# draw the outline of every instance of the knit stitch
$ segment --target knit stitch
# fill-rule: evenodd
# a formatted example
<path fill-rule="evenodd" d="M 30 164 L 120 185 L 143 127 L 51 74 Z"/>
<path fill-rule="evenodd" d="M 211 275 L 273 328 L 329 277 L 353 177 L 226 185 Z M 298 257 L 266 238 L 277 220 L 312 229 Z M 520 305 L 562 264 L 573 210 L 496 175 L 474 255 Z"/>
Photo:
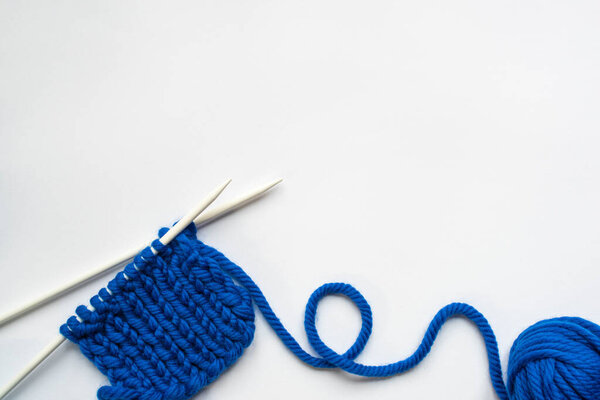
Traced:
<path fill-rule="evenodd" d="M 197 240 L 195 228 L 192 224 L 166 247 L 156 239 L 152 244 L 156 254 L 149 247 L 144 250 L 97 295 L 91 298 L 92 310 L 80 305 L 76 310 L 78 317 L 73 316 L 59 329 L 63 335 L 80 346 L 81 351 L 107 376 L 112 386 L 105 386 L 99 389 L 98 398 L 102 400 L 181 400 L 189 398 L 215 379 L 241 356 L 244 349 L 251 343 L 254 333 L 254 313 L 248 292 L 235 284 L 224 272 L 220 263 L 229 262 L 224 256 L 214 257 L 216 251 Z M 162 228 L 159 237 L 169 230 Z"/>

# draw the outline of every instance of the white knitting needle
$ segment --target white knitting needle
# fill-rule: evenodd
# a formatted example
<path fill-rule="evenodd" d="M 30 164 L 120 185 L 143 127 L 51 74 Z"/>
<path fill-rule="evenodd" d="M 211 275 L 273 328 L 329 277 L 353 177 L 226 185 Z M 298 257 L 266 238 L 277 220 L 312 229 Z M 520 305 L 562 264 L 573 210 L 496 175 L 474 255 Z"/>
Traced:
<path fill-rule="evenodd" d="M 197 227 L 213 221 L 231 212 L 256 199 L 283 180 L 280 179 L 206 212 L 202 213 L 219 195 L 232 180 L 229 180 L 215 190 L 192 211 L 183 218 L 159 240 L 166 245 L 193 221 Z M 68 284 L 32 303 L 27 307 L 12 313 L 12 318 L 5 319 L 4 322 L 35 308 L 59 296 L 66 291 L 111 269 L 127 261 L 141 251 L 144 247 L 136 251 L 129 253 L 116 261 L 91 272 L 77 280 Z M 12 380 L 0 391 L 0 400 L 2 399 L 62 344 L 67 339 L 60 335 L 47 346 Z"/>
<path fill-rule="evenodd" d="M 231 212 L 256 199 L 283 180 L 279 179 L 267 185 L 266 185 L 211 210 L 205 213 L 202 213 L 220 194 L 231 181 L 230 179 L 216 189 L 193 210 L 184 217 L 161 238 L 159 239 L 165 246 L 193 221 L 197 227 L 204 225 L 217 219 Z M 0 391 L 0 400 L 1 400 L 62 344 L 67 339 L 60 335 L 43 349 L 23 370 Z M 145 247 L 142 247 L 140 250 L 125 258 L 125 256 L 117 262 L 108 265 L 89 274 L 67 287 L 63 292 L 111 269 L 121 264 L 134 256 Z M 36 303 L 30 310 L 50 300 L 59 296 L 62 292 L 57 292 L 49 296 L 47 296 Z M 21 314 L 29 310 L 20 312 Z"/>
<path fill-rule="evenodd" d="M 49 344 L 16 376 L 4 387 L 0 391 L 0 400 L 4 398 L 11 391 L 53 352 L 67 339 L 61 335 L 59 335 Z"/>
<path fill-rule="evenodd" d="M 41 296 L 18 308 L 0 316 L 0 327 L 5 324 L 63 295 L 67 292 L 127 262 L 145 248 L 145 245 L 128 252 L 122 256 L 75 279 Z M 233 211 L 254 200 L 273 187 L 280 183 L 282 179 L 277 180 L 239 197 L 213 209 L 203 213 L 194 219 L 195 226 L 199 227 L 209 223 Z"/>
<path fill-rule="evenodd" d="M 215 189 L 192 210 L 181 219 L 165 234 L 159 240 L 163 245 L 167 245 L 180 233 L 219 196 L 231 181 L 230 179 Z M 6 395 L 62 344 L 67 339 L 60 335 L 47 346 L 11 381 L 0 391 L 0 400 Z"/>

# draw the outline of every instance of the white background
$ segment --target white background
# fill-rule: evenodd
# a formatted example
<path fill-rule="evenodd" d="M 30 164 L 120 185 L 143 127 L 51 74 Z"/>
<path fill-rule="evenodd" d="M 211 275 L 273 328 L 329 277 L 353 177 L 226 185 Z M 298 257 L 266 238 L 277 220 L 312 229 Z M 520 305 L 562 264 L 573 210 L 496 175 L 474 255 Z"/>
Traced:
<path fill-rule="evenodd" d="M 360 361 L 371 364 L 393 362 L 412 353 L 436 310 L 453 301 L 467 301 L 483 311 L 498 335 L 504 370 L 512 341 L 529 325 L 548 316 L 577 315 L 599 322 L 600 180 L 600 5 L 595 1 L 425 1 L 421 2 L 333 0 L 45 1 L 4 0 L 0 1 L 0 313 L 7 310 L 152 238 L 159 227 L 169 225 L 227 177 L 235 178 L 224 199 L 281 176 L 286 181 L 264 199 L 203 229 L 198 237 L 226 253 L 257 281 L 285 324 L 306 345 L 302 324 L 305 301 L 316 286 L 328 281 L 348 281 L 361 290 L 374 308 L 374 334 Z M 367 380 L 306 367 L 287 351 L 258 314 L 255 342 L 233 368 L 196 397 L 203 399 L 278 399 L 496 399 L 488 376 L 484 345 L 475 327 L 463 320 L 452 320 L 444 328 L 430 356 L 414 371 L 388 380 Z M 56 335 L 59 325 L 110 278 L 105 277 L 0 329 L 0 383 L 7 381 Z M 107 379 L 69 342 L 11 394 L 11 399 L 91 399 Z M 343 352 L 359 330 L 357 311 L 340 297 L 323 301 L 318 324 L 325 342 Z"/>

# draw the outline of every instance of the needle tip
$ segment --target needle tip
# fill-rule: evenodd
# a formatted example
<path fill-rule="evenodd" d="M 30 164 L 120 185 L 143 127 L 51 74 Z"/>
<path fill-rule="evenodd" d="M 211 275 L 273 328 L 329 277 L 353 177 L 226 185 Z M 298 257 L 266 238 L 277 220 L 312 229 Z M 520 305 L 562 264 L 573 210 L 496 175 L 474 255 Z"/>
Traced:
<path fill-rule="evenodd" d="M 212 198 L 211 202 L 219 196 L 232 181 L 231 177 L 230 179 L 226 180 L 225 182 L 215 189 L 213 193 L 209 196 Z"/>
<path fill-rule="evenodd" d="M 267 189 L 269 189 L 277 185 L 283 181 L 283 178 L 280 178 L 276 180 L 275 181 L 268 185 L 267 184 Z"/>

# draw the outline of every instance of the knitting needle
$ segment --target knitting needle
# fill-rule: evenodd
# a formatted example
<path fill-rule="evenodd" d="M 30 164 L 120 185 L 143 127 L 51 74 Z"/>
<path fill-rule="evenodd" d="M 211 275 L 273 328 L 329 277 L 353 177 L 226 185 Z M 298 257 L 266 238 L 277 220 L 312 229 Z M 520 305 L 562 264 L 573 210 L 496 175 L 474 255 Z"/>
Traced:
<path fill-rule="evenodd" d="M 159 240 L 163 245 L 167 245 L 206 209 L 223 191 L 231 181 L 230 179 L 216 188 L 192 210 L 181 219 L 165 234 Z M 60 335 L 47 346 L 11 381 L 0 391 L 0 399 L 4 398 L 8 393 L 24 379 L 40 364 L 60 346 L 67 339 Z"/>
<path fill-rule="evenodd" d="M 69 282 L 12 311 L 8 312 L 0 317 L 0 327 L 5 324 L 45 304 L 54 300 L 63 295 L 67 292 L 129 261 L 146 247 L 144 246 L 131 250 L 122 256 Z M 194 219 L 194 224 L 198 227 L 205 225 L 251 202 L 281 182 L 282 178 L 258 188 L 231 201 L 207 211 L 203 213 Z"/>
<path fill-rule="evenodd" d="M 197 227 L 205 225 L 243 206 L 256 199 L 273 187 L 281 182 L 282 178 L 239 197 L 207 212 L 201 213 L 224 189 L 228 185 L 231 180 L 228 181 L 215 190 L 203 203 L 208 202 L 205 207 L 200 205 L 182 219 L 159 240 L 166 245 L 182 230 L 189 225 L 192 220 Z M 0 400 L 2 399 L 63 343 L 67 340 L 61 335 L 60 335 L 47 346 L 10 382 L 0 391 Z M 106 266 L 102 271 L 98 272 L 94 275 L 88 273 L 88 278 L 81 279 L 69 288 L 73 287 L 107 271 L 135 256 L 142 248 L 126 259 L 125 257 L 112 265 Z M 51 297 L 47 297 L 45 301 L 38 302 L 38 306 L 57 297 L 62 293 L 56 293 Z"/>
<path fill-rule="evenodd" d="M 197 228 L 208 224 L 242 207 L 257 199 L 263 194 L 284 180 L 280 178 L 270 183 L 229 201 L 219 206 L 215 206 L 213 209 L 209 209 L 196 218 L 194 222 Z"/>
<path fill-rule="evenodd" d="M 2 399 L 15 387 L 24 379 L 40 364 L 53 352 L 66 340 L 62 335 L 58 335 L 55 339 L 40 352 L 26 367 L 3 388 L 0 391 L 0 400 Z"/>
<path fill-rule="evenodd" d="M 22 307 L 0 318 L 0 326 L 13 319 L 41 305 L 58 297 L 67 291 L 85 282 L 94 278 L 105 271 L 130 259 L 143 250 L 144 247 L 130 251 L 126 255 L 84 275 L 77 279 L 53 290 L 53 291 L 34 300 Z M 208 207 L 222 192 L 232 180 L 228 180 L 213 191 L 203 202 L 199 204 L 197 209 L 195 209 L 186 216 L 186 220 L 183 219 L 179 222 L 186 222 L 186 227 L 202 211 Z M 174 237 L 169 237 L 164 240 L 168 242 Z M 165 236 L 175 230 L 171 229 Z M 194 212 L 200 210 L 197 214 Z M 189 216 L 193 214 L 193 218 Z"/>

